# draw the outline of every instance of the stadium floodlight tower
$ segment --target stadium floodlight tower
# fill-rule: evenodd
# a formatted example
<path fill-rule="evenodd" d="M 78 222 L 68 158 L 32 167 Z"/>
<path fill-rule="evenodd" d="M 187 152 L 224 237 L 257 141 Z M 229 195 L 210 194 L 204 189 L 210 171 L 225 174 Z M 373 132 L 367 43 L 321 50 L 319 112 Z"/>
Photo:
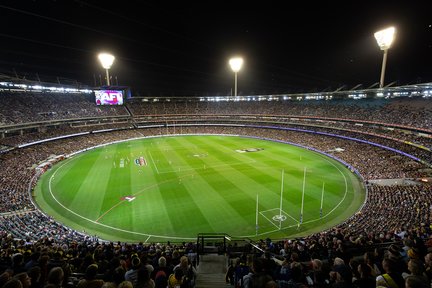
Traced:
<path fill-rule="evenodd" d="M 235 74 L 235 83 L 234 92 L 234 96 L 237 96 L 237 74 L 240 70 L 243 64 L 243 59 L 240 57 L 234 57 L 229 60 L 229 64 L 231 67 L 231 68 Z"/>
<path fill-rule="evenodd" d="M 115 59 L 116 58 L 112 55 L 108 53 L 100 53 L 98 56 L 103 68 L 106 69 L 107 85 L 108 86 L 110 86 L 109 74 L 109 70 L 111 67 Z"/>
<path fill-rule="evenodd" d="M 383 88 L 384 84 L 384 78 L 387 59 L 387 56 L 388 50 L 391 46 L 392 42 L 393 42 L 396 29 L 394 27 L 390 27 L 385 29 L 384 29 L 374 33 L 374 35 L 380 49 L 384 51 L 380 81 L 380 88 Z"/>

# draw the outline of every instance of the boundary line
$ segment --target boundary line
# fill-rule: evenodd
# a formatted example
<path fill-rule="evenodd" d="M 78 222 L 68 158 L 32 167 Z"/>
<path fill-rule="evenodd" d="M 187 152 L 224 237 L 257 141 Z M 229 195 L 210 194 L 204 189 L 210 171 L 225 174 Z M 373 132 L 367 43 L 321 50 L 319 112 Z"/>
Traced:
<path fill-rule="evenodd" d="M 58 201 L 58 199 L 53 195 L 51 185 L 54 175 L 65 165 L 71 163 L 68 161 L 63 164 L 54 171 L 49 180 L 49 192 L 51 196 L 62 208 L 71 213 L 94 224 L 102 226 L 111 229 L 127 233 L 139 235 L 148 236 L 146 241 L 152 237 L 156 237 L 166 239 L 178 239 L 191 240 L 196 238 L 194 237 L 187 237 L 167 236 L 155 235 L 127 230 L 110 226 L 87 218 L 71 210 Z M 275 141 L 272 139 L 260 138 L 248 136 L 217 134 L 204 134 L 202 135 L 219 136 L 223 136 L 240 137 L 256 139 L 266 141 L 278 142 L 281 143 L 295 146 L 309 151 L 316 152 L 316 154 L 336 168 L 344 178 L 345 186 L 345 192 L 341 201 L 329 212 L 322 217 L 304 222 L 302 223 L 310 223 L 318 221 L 330 215 L 340 206 L 347 196 L 348 191 L 347 180 L 344 174 L 337 166 L 322 155 L 319 151 L 307 149 L 307 147 L 299 146 L 289 142 Z M 158 135 L 147 137 L 139 137 L 98 145 L 94 147 L 72 153 L 66 156 L 69 157 L 79 154 L 78 157 L 84 155 L 79 152 L 85 152 L 92 149 L 107 146 L 107 145 L 149 138 L 154 138 L 170 136 L 198 136 L 202 134 L 187 134 L 183 135 Z M 241 238 L 253 237 L 270 234 L 279 231 L 297 226 L 295 225 L 291 225 L 284 228 L 251 235 L 243 236 L 235 236 Z M 159 172 L 149 151 L 151 157 L 157 171 L 159 174 Z M 331 157 L 330 157 L 342 165 L 345 164 Z M 265 217 L 271 223 L 276 226 L 273 222 L 263 215 L 261 216 Z M 220 166 L 229 166 L 229 164 L 224 164 Z M 291 215 L 287 214 L 291 218 L 296 221 Z M 278 208 L 273 208 L 265 211 L 273 210 Z M 251 163 L 257 162 L 254 159 Z M 171 172 L 160 172 L 163 173 L 173 173 Z M 242 162 L 237 164 L 243 164 Z M 237 165 L 236 163 L 231 165 Z M 139 192 L 135 194 L 141 193 Z"/>

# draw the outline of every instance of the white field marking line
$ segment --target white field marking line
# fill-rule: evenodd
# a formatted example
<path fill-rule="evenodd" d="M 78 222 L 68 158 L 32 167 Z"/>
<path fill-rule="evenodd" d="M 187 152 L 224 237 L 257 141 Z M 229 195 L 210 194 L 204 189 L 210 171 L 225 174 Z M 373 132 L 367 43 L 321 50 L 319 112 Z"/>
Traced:
<path fill-rule="evenodd" d="M 187 146 L 187 147 L 179 145 L 180 146 L 163 145 L 159 145 L 157 146 L 157 150 L 159 150 L 163 152 L 168 152 L 182 150 L 190 150 L 192 146 L 192 148 L 197 150 L 201 150 L 202 148 L 194 144 L 190 145 L 188 144 L 184 144 L 189 146 Z M 180 134 L 179 137 L 181 136 Z M 225 148 L 228 149 L 230 148 Z M 152 143 L 154 143 L 153 141 Z M 232 149 L 231 151 L 233 151 Z"/>
<path fill-rule="evenodd" d="M 344 173 L 333 163 L 325 157 L 324 156 L 317 153 L 319 156 L 329 163 L 339 171 L 343 178 L 345 183 L 345 192 L 343 197 L 341 201 L 329 212 L 322 217 L 303 222 L 304 223 L 310 223 L 318 221 L 328 216 L 334 212 L 342 203 L 345 199 L 348 193 L 348 185 L 347 180 Z M 266 235 L 274 232 L 276 231 L 271 231 L 267 232 L 260 233 L 257 235 Z M 280 230 L 284 230 L 297 226 L 295 225 L 290 225 L 292 226 L 285 227 Z M 273 210 L 278 208 L 272 208 L 274 209 L 264 210 L 264 212 Z M 246 237 L 251 237 L 255 235 L 250 235 L 248 236 L 243 236 Z M 270 221 L 268 218 L 263 215 L 263 217 Z M 237 236 L 240 237 L 244 237 L 242 236 Z M 298 222 L 298 221 L 294 219 L 294 220 Z M 260 213 L 263 212 L 262 210 Z"/>
<path fill-rule="evenodd" d="M 295 222 L 299 222 L 299 221 L 289 214 L 283 210 L 281 211 L 287 216 L 294 220 Z M 280 208 L 274 208 L 272 209 L 266 211 L 280 210 L 278 209 Z"/>
<path fill-rule="evenodd" d="M 321 157 L 335 167 L 342 175 L 344 179 L 345 183 L 345 193 L 343 198 L 331 211 L 320 218 L 315 219 L 304 222 L 305 223 L 310 223 L 318 221 L 326 217 L 334 212 L 340 205 L 345 199 L 348 191 L 347 182 L 346 178 L 342 171 L 325 157 L 319 153 L 316 153 Z M 178 239 L 194 239 L 196 238 L 180 237 L 170 237 L 154 235 L 130 231 L 113 227 L 100 223 L 96 223 L 96 224 L 115 230 L 123 231 L 123 232 L 140 235 L 148 235 L 156 237 L 164 238 L 169 239 L 169 238 Z M 50 177 L 49 184 L 49 191 L 53 198 L 58 204 L 77 216 L 91 222 L 95 222 L 94 221 L 84 217 L 70 210 L 63 205 L 56 199 L 52 193 L 51 188 L 51 179 Z M 256 234 L 260 236 L 270 234 L 281 230 L 278 229 L 276 230 L 270 231 Z M 109 143 L 110 144 L 114 144 L 118 142 L 124 142 L 134 140 L 143 139 L 141 138 L 133 138 L 131 139 L 126 139 L 126 140 Z M 240 238 L 245 237 L 254 237 L 257 235 L 255 234 L 251 235 L 245 236 L 235 236 Z M 147 137 L 143 138 L 154 138 L 165 137 L 158 134 L 157 136 Z M 293 227 L 297 226 L 297 224 L 293 225 L 286 227 L 282 229 L 284 230 Z M 66 162 L 56 170 L 51 177 L 55 176 L 54 175 L 62 166 L 67 164 Z M 221 136 L 227 136 L 238 137 L 238 135 L 218 135 Z M 74 156 L 79 158 L 82 154 Z M 214 136 L 214 134 L 202 134 L 205 135 L 210 135 Z M 268 218 L 264 216 L 265 218 L 273 224 Z M 164 135 L 167 136 L 174 136 L 172 135 Z M 108 144 L 102 145 L 107 146 Z"/>
<path fill-rule="evenodd" d="M 310 220 L 303 223 L 309 223 L 314 222 L 326 217 L 332 213 L 334 212 L 334 210 L 338 208 L 342 203 L 345 199 L 347 195 L 348 191 L 347 181 L 346 177 L 342 171 L 335 165 L 323 156 L 322 155 L 318 155 L 335 167 L 340 173 L 343 176 L 345 185 L 345 192 L 343 197 L 341 201 L 330 211 L 322 217 L 314 220 Z"/>
<path fill-rule="evenodd" d="M 295 222 L 299 222 L 299 221 L 289 214 L 283 210 L 281 211 L 287 216 L 294 220 Z M 279 210 L 279 208 L 275 208 L 271 209 L 262 211 L 260 211 L 264 213 L 270 211 Z"/>
<path fill-rule="evenodd" d="M 248 235 L 246 236 L 237 236 L 235 237 L 244 238 L 250 238 L 258 236 L 262 236 L 270 234 L 291 228 L 299 226 L 297 225 L 299 224 L 295 224 L 288 226 L 281 229 L 273 230 L 261 233 Z"/>
<path fill-rule="evenodd" d="M 284 229 L 279 229 L 279 226 L 278 229 L 269 231 L 256 234 L 252 234 L 245 236 L 236 236 L 234 237 L 243 238 L 250 238 L 258 236 L 262 236 L 270 234 L 276 232 L 284 230 L 295 227 L 299 226 L 297 225 L 299 224 L 294 224 L 289 226 L 282 228 Z"/>
<path fill-rule="evenodd" d="M 143 242 L 145 243 L 149 242 L 148 241 L 151 237 L 151 235 L 147 236 L 149 237 Z"/>
<path fill-rule="evenodd" d="M 100 226 L 118 231 L 138 235 L 144 236 L 157 237 L 167 239 L 185 239 L 192 240 L 197 238 L 195 237 L 185 237 L 169 236 L 154 235 L 150 234 L 131 231 L 119 228 L 114 227 L 104 224 L 95 221 L 85 217 L 75 212 L 68 208 L 58 201 L 58 200 L 53 194 L 51 186 L 52 180 L 59 169 L 68 163 L 65 163 L 59 167 L 52 175 L 50 178 L 49 183 L 49 191 L 51 196 L 62 208 L 78 217 L 90 222 L 96 225 L 100 225 Z"/>
<path fill-rule="evenodd" d="M 325 157 L 324 156 L 317 153 L 321 158 L 329 163 L 338 170 L 341 175 L 343 176 L 345 184 L 345 192 L 343 197 L 341 201 L 330 211 L 327 214 L 323 215 L 323 217 L 303 222 L 304 223 L 310 223 L 318 221 L 326 217 L 327 217 L 335 211 L 342 203 L 345 199 L 347 195 L 348 189 L 346 176 L 344 174 L 337 166 Z M 261 214 L 264 212 L 274 210 L 278 208 L 272 208 L 274 209 L 265 210 L 260 212 L 260 214 L 275 226 L 279 228 L 276 224 L 272 223 L 274 222 L 265 216 Z M 260 233 L 257 235 L 266 235 L 280 230 L 278 229 L 278 230 Z M 285 230 L 296 226 L 298 224 L 294 224 L 283 228 L 281 230 Z M 284 211 L 283 211 L 285 214 L 298 223 L 298 220 L 293 217 Z M 257 236 L 255 235 L 250 235 L 246 236 L 235 236 L 238 237 L 248 237 Z M 220 165 L 222 166 L 230 166 L 237 165 L 239 164 L 235 164 L 229 165 L 230 164 Z M 171 172 L 161 172 L 161 174 L 166 173 L 170 173 L 175 172 L 177 171 L 173 171 Z M 209 168 L 215 167 L 219 167 L 217 166 L 212 166 Z M 257 161 L 255 160 L 254 159 L 252 163 Z M 188 169 L 191 170 L 196 170 L 194 169 Z M 189 170 L 185 170 L 183 171 L 187 171 Z M 241 164 L 243 163 L 238 163 Z"/>
<path fill-rule="evenodd" d="M 342 203 L 345 199 L 347 195 L 348 191 L 347 181 L 346 177 L 342 171 L 333 163 L 324 156 L 319 153 L 316 154 L 329 163 L 339 171 L 339 172 L 343 177 L 345 185 L 345 192 L 343 197 L 341 201 L 330 211 L 322 217 L 304 222 L 302 223 L 309 223 L 314 222 L 326 217 L 332 213 L 334 212 L 334 210 L 338 208 Z M 335 161 L 337 161 L 336 159 Z M 340 163 L 339 161 L 338 163 Z"/>
<path fill-rule="evenodd" d="M 333 163 L 327 159 L 322 155 L 321 155 L 318 153 L 319 156 L 336 168 L 343 177 L 345 185 L 345 192 L 343 197 L 341 201 L 330 211 L 326 214 L 324 215 L 320 218 L 318 218 L 303 222 L 304 223 L 310 223 L 318 221 L 328 216 L 334 212 L 342 203 L 345 199 L 347 195 L 348 191 L 347 181 L 346 177 L 342 171 Z M 286 227 L 289 228 L 291 227 Z"/>
<path fill-rule="evenodd" d="M 344 179 L 345 183 L 345 192 L 344 196 L 340 202 L 328 213 L 323 216 L 323 217 L 311 220 L 302 223 L 310 223 L 318 221 L 324 218 L 333 213 L 335 209 L 339 207 L 345 199 L 347 194 L 348 194 L 348 184 L 346 179 L 345 174 L 344 175 L 337 166 L 332 163 L 322 155 L 319 155 L 325 160 L 335 167 L 342 175 Z M 283 228 L 281 229 L 274 230 L 256 234 L 252 234 L 247 236 L 235 236 L 240 238 L 244 237 L 246 238 L 247 237 L 251 238 L 252 237 L 268 235 L 278 231 L 285 230 L 297 226 L 297 224 L 295 224 Z M 263 217 L 267 219 L 267 221 L 271 221 L 268 218 L 263 215 Z M 272 210 L 274 209 L 269 209 Z"/>
<path fill-rule="evenodd" d="M 152 161 L 153 164 L 156 170 L 157 174 L 161 174 L 160 173 L 154 160 L 150 151 L 149 149 L 148 152 Z"/>
<path fill-rule="evenodd" d="M 68 208 L 61 203 L 59 201 L 54 195 L 52 191 L 51 184 L 54 177 L 57 172 L 64 166 L 70 162 L 70 160 L 56 169 L 50 178 L 49 183 L 49 191 L 51 196 L 62 208 L 78 217 L 97 225 L 107 228 L 122 232 L 129 233 L 137 235 L 148 236 L 147 240 L 151 237 L 157 237 L 165 239 L 177 239 L 192 240 L 196 238 L 190 237 L 192 238 L 186 237 L 168 236 L 154 235 L 150 234 L 131 231 L 115 227 L 100 223 L 85 217 Z M 279 228 L 276 224 L 275 224 L 269 219 L 263 215 L 263 217 L 267 219 L 270 223 Z M 266 232 L 265 234 L 272 233 L 279 230 L 273 230 L 275 231 Z M 236 236 L 239 237 L 251 237 L 249 236 Z M 227 164 L 222 166 L 228 166 Z M 138 194 L 137 192 L 133 195 Z M 237 165 L 243 163 L 238 163 Z M 149 152 L 151 157 L 150 150 Z M 85 154 L 81 154 L 80 156 Z M 154 162 L 152 158 L 153 164 Z M 72 158 L 75 159 L 77 158 Z M 157 166 L 156 169 L 157 171 Z M 263 233 L 259 234 L 260 235 Z"/>
<path fill-rule="evenodd" d="M 181 177 L 177 177 L 172 179 L 160 181 L 159 182 L 143 188 L 132 194 L 132 196 L 138 197 L 138 196 L 147 191 L 154 188 L 170 182 L 175 182 L 179 180 L 179 179 L 188 178 L 189 176 L 193 176 L 194 175 L 193 173 L 191 174 L 182 175 Z M 104 212 L 100 217 L 95 220 L 97 222 L 110 212 L 119 205 L 123 203 L 123 201 L 119 201 L 118 203 L 114 205 L 109 209 Z"/>
<path fill-rule="evenodd" d="M 250 159 L 247 161 L 243 161 L 240 159 L 235 159 L 238 161 L 236 161 L 214 165 L 204 165 L 209 168 L 218 167 L 230 166 L 242 164 L 250 164 L 255 163 L 258 161 L 254 159 Z M 190 168 L 189 164 L 188 166 L 176 166 L 177 169 L 181 169 L 183 171 L 189 171 L 201 169 L 203 168 L 201 166 L 197 168 L 193 167 Z M 157 167 L 156 168 L 158 174 L 163 174 L 177 172 L 179 171 L 175 169 L 169 169 L 171 170 L 166 169 L 162 169 L 162 171 L 159 171 Z M 148 151 L 149 153 L 155 166 L 156 166 L 151 153 L 149 149 Z M 179 146 L 177 147 L 183 147 L 178 150 L 183 149 L 188 149 L 183 146 Z M 234 151 L 228 148 L 222 147 L 230 151 Z M 175 151 L 177 149 L 170 149 L 171 151 Z M 264 166 L 262 167 L 268 168 L 268 166 Z M 183 168 L 186 167 L 188 168 Z"/>
<path fill-rule="evenodd" d="M 322 155 L 318 155 L 322 158 L 336 168 L 343 177 L 345 185 L 345 192 L 343 197 L 341 201 L 331 210 L 320 218 L 318 218 L 303 222 L 304 223 L 310 223 L 315 222 L 327 217 L 329 215 L 333 213 L 344 201 L 347 195 L 348 191 L 348 186 L 346 177 L 342 171 L 333 163 L 327 159 Z"/>
<path fill-rule="evenodd" d="M 225 167 L 241 165 L 246 164 L 251 164 L 256 162 L 256 160 L 253 160 L 249 162 L 238 162 L 224 163 L 213 165 L 204 165 L 206 168 L 210 168 Z M 194 171 L 203 169 L 203 166 L 198 167 L 182 166 L 176 166 L 177 169 L 181 169 L 182 172 Z M 173 173 L 178 172 L 178 170 L 172 169 L 169 170 L 167 169 L 164 171 L 159 172 L 159 174 Z M 184 168 L 184 167 L 188 167 L 189 168 Z"/>
<path fill-rule="evenodd" d="M 268 221 L 277 228 L 279 228 L 279 226 L 278 226 L 274 223 L 273 222 L 273 221 L 268 218 L 260 212 L 261 215 Z"/>

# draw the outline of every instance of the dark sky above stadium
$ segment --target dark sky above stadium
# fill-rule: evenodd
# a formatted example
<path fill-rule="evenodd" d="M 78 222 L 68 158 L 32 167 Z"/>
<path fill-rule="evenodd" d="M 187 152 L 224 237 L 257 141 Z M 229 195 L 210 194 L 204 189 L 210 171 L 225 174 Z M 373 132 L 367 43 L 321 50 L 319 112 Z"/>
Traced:
<path fill-rule="evenodd" d="M 105 72 L 97 60 L 98 51 L 109 51 L 117 57 L 110 71 L 114 84 L 131 86 L 134 95 L 170 96 L 175 95 L 230 95 L 235 77 L 227 62 L 232 55 L 242 55 L 246 63 L 238 75 L 238 95 L 291 93 L 296 92 L 331 91 L 343 86 L 348 89 L 361 83 L 365 89 L 379 80 L 383 53 L 378 47 L 373 33 L 392 24 L 397 30 L 396 40 L 389 51 L 385 83 L 396 81 L 398 85 L 432 82 L 432 1 L 337 1 L 255 1 L 183 1 L 85 1 L 21 0 L 23 1 L 0 1 L 0 73 L 35 79 L 37 74 L 42 81 L 53 81 L 57 76 L 62 83 L 76 81 L 91 86 L 98 85 Z"/>

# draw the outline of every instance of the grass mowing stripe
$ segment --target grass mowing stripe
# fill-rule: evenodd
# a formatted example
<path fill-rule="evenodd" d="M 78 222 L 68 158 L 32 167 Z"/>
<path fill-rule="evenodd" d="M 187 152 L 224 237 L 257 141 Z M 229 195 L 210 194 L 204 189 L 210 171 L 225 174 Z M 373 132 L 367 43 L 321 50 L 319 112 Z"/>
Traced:
<path fill-rule="evenodd" d="M 97 195 L 93 193 L 90 182 L 92 178 L 88 176 L 97 170 L 97 161 L 100 155 L 100 151 L 94 151 L 85 157 L 81 157 L 80 161 L 84 164 L 83 167 L 77 167 L 74 163 L 76 162 L 70 162 L 63 166 L 64 169 L 59 170 L 53 181 L 55 187 L 52 192 L 60 203 L 66 203 L 71 211 L 85 211 L 84 213 L 85 217 L 95 217 L 95 212 L 99 213 L 90 207 L 92 203 L 99 207 L 100 199 L 96 199 Z M 64 209 L 56 203 L 53 207 L 55 206 L 57 211 L 64 211 Z M 87 198 L 90 201 L 82 201 Z M 87 179 L 86 181 L 82 181 L 82 179 Z M 69 215 L 68 211 L 65 216 Z M 90 185 L 90 189 L 86 188 Z"/>
<path fill-rule="evenodd" d="M 240 216 L 234 208 L 227 203 L 228 199 L 212 186 L 202 174 L 198 174 L 184 184 L 185 185 L 197 204 L 204 216 L 211 225 L 208 227 L 202 227 L 204 233 L 217 232 L 223 232 L 233 224 L 231 219 L 236 219 L 235 226 L 242 226 L 248 224 L 244 219 L 245 215 Z"/>
<path fill-rule="evenodd" d="M 110 166 L 105 158 L 105 154 L 98 149 L 97 151 L 91 151 L 96 154 L 89 156 L 95 157 L 92 165 L 85 175 L 85 178 L 76 178 L 76 181 L 80 181 L 80 179 L 85 179 L 75 193 L 74 199 L 69 203 L 68 208 L 74 211 L 85 211 L 84 217 L 94 220 L 98 218 L 104 203 L 105 195 L 108 190 L 108 179 L 104 176 L 108 175 L 111 170 Z M 75 166 L 74 169 L 80 169 L 80 166 Z"/>
<path fill-rule="evenodd" d="M 109 151 L 119 150 L 121 157 L 135 153 L 134 157 L 144 156 L 148 163 L 147 168 L 139 167 L 133 163 L 134 159 L 129 158 L 130 164 L 113 175 L 118 181 L 110 180 L 110 187 L 116 184 L 121 185 L 111 191 L 106 187 L 101 195 L 104 207 L 118 203 L 118 189 L 126 189 L 131 194 L 136 195 L 136 199 L 118 206 L 100 220 L 105 224 L 140 234 L 130 233 L 126 231 L 114 230 L 106 226 L 91 225 L 74 217 L 53 215 L 74 222 L 74 226 L 82 224 L 90 234 L 96 233 L 113 240 L 126 239 L 133 241 L 143 241 L 151 235 L 150 240 L 180 237 L 183 239 L 194 238 L 198 232 L 226 232 L 234 236 L 255 236 L 255 217 L 256 193 L 260 193 L 260 227 L 258 236 L 285 237 L 318 229 L 349 217 L 362 201 L 362 196 L 354 192 L 359 190 L 356 178 L 343 167 L 343 171 L 347 176 L 349 193 L 343 203 L 339 204 L 345 188 L 342 176 L 333 165 L 334 161 L 313 152 L 281 143 L 250 138 L 215 136 L 192 136 L 152 138 L 127 142 L 106 146 Z M 304 166 L 308 167 L 305 196 L 304 224 L 299 231 L 287 227 L 295 224 L 295 220 L 289 218 L 283 224 L 283 230 L 277 232 L 272 217 L 278 214 L 281 177 L 281 168 L 285 169 L 285 177 L 283 210 L 295 219 L 299 218 Z M 336 205 L 340 205 L 335 212 L 323 219 L 318 218 L 323 177 L 327 183 L 323 211 L 331 211 Z M 92 178 L 104 177 L 107 182 L 106 173 L 97 173 L 93 170 L 80 181 L 85 182 Z M 239 153 L 234 150 L 247 148 L 265 148 L 261 152 Z M 87 165 L 93 151 L 89 151 L 89 158 L 81 163 L 79 155 L 71 160 Z M 106 169 L 106 165 L 99 155 L 95 165 Z M 44 174 L 38 186 L 44 191 L 46 183 Z M 63 193 L 75 193 L 73 189 L 69 192 L 63 182 L 60 188 Z M 67 169 L 61 170 L 57 175 L 72 173 Z M 65 199 L 73 199 L 74 195 L 66 195 Z M 100 180 L 92 179 L 92 186 Z M 81 192 L 82 202 L 87 200 Z M 341 163 L 334 164 L 341 169 Z M 122 177 L 128 177 L 127 182 Z"/>
<path fill-rule="evenodd" d="M 202 214 L 198 206 L 180 181 L 180 179 L 175 172 L 162 175 L 160 174 L 156 175 L 156 181 L 162 181 L 167 178 L 173 179 L 173 181 L 166 185 L 170 186 L 161 193 L 165 204 L 170 213 L 168 214 L 171 225 L 178 231 L 178 235 L 186 234 L 189 226 L 185 226 L 185 224 L 190 224 L 192 220 L 197 227 L 209 225 L 205 218 Z M 169 147 L 165 146 L 163 151 L 154 146 L 152 151 L 157 151 L 158 158 L 157 159 L 168 163 L 172 163 L 177 160 L 174 154 L 170 154 L 172 160 L 168 160 L 164 153 L 170 151 Z M 173 142 L 171 141 L 164 143 L 168 145 Z"/>

